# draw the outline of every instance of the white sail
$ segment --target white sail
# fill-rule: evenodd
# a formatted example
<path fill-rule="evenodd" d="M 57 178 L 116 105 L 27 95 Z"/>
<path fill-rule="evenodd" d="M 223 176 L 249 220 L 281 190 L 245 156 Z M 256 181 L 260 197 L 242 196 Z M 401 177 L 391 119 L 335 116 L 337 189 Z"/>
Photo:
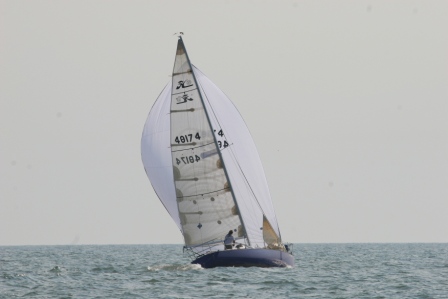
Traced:
<path fill-rule="evenodd" d="M 234 105 L 222 91 L 201 72 L 196 68 L 194 68 L 195 75 L 203 93 L 207 109 L 212 112 L 211 120 L 215 128 L 219 128 L 223 132 L 229 146 L 221 151 L 230 179 L 233 189 L 250 242 L 252 246 L 263 247 L 267 240 L 263 240 L 263 214 L 267 218 L 276 234 L 280 243 L 280 233 L 269 190 L 259 155 L 249 131 L 243 119 Z"/>
<path fill-rule="evenodd" d="M 181 38 L 178 45 L 173 73 L 173 84 L 168 84 L 152 108 L 145 125 L 142 138 L 142 157 L 146 172 L 157 194 L 171 216 L 182 232 L 187 246 L 196 246 L 206 243 L 220 242 L 229 229 L 236 231 L 236 237 L 245 238 L 252 247 L 264 247 L 267 243 L 280 242 L 280 234 L 263 169 L 256 149 L 246 125 L 232 102 L 203 74 L 189 63 Z M 269 226 L 269 238 L 262 230 Z"/>
<path fill-rule="evenodd" d="M 238 230 L 241 224 L 237 206 L 232 194 L 228 180 L 220 158 L 215 140 L 215 133 L 210 126 L 207 114 L 202 102 L 183 43 L 179 40 L 173 72 L 173 80 L 170 115 L 171 133 L 171 149 L 174 183 L 179 212 L 179 216 L 186 245 L 198 245 L 216 240 L 220 241 L 229 230 Z"/>
<path fill-rule="evenodd" d="M 141 152 L 143 164 L 148 177 L 157 195 L 180 230 L 182 230 L 180 222 L 178 209 L 174 185 L 173 166 L 171 161 L 170 140 L 170 114 L 171 92 L 171 81 L 161 93 L 154 104 L 147 118 L 142 135 L 141 144 Z"/>

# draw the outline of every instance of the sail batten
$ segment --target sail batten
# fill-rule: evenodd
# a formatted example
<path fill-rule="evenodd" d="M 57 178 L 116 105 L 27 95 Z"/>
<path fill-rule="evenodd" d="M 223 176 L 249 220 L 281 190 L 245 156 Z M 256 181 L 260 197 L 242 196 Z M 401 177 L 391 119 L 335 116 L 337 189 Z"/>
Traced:
<path fill-rule="evenodd" d="M 191 70 L 187 70 L 187 71 L 175 73 L 171 74 L 174 76 L 183 74 L 187 73 L 191 73 Z"/>
<path fill-rule="evenodd" d="M 173 113 L 188 112 L 193 112 L 196 110 L 193 108 L 189 108 L 191 109 L 176 110 L 172 110 L 169 112 Z"/>

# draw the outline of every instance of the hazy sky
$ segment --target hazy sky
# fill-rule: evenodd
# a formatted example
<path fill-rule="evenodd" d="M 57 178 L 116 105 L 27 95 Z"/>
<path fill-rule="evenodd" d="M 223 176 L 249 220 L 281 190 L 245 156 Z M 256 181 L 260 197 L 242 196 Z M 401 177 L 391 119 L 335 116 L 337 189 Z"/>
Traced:
<path fill-rule="evenodd" d="M 154 101 L 171 77 L 177 39 L 173 34 L 182 30 L 191 61 L 231 98 L 247 123 L 260 153 L 284 240 L 292 242 L 448 242 L 448 1 L 85 1 L 0 1 L 0 245 L 63 244 L 182 243 L 184 239 L 153 191 L 141 163 L 140 140 L 144 122 Z"/>

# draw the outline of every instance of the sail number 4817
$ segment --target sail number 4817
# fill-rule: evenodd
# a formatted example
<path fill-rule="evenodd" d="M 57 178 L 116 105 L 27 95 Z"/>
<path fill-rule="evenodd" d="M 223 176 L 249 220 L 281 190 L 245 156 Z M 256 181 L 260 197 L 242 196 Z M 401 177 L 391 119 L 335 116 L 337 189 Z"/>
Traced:
<path fill-rule="evenodd" d="M 200 157 L 197 155 L 193 156 L 188 156 L 184 157 L 176 158 L 176 161 L 177 165 L 181 164 L 183 162 L 185 164 L 189 164 L 193 163 L 198 162 L 200 161 Z"/>
<path fill-rule="evenodd" d="M 193 139 L 193 134 L 185 134 L 187 135 L 176 136 L 175 141 L 175 142 L 179 144 L 180 143 L 191 142 Z M 198 132 L 194 136 L 195 139 L 200 140 L 201 138 Z"/>

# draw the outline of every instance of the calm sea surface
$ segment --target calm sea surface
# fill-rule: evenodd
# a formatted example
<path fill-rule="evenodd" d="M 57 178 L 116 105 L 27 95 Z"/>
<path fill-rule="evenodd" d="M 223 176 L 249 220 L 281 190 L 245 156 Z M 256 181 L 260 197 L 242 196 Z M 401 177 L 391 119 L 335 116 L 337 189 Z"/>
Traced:
<path fill-rule="evenodd" d="M 204 269 L 189 263 L 189 259 L 183 255 L 181 245 L 38 246 L 0 247 L 0 298 L 258 298 L 448 298 L 448 244 L 294 244 L 296 264 L 295 268 L 226 268 Z"/>

